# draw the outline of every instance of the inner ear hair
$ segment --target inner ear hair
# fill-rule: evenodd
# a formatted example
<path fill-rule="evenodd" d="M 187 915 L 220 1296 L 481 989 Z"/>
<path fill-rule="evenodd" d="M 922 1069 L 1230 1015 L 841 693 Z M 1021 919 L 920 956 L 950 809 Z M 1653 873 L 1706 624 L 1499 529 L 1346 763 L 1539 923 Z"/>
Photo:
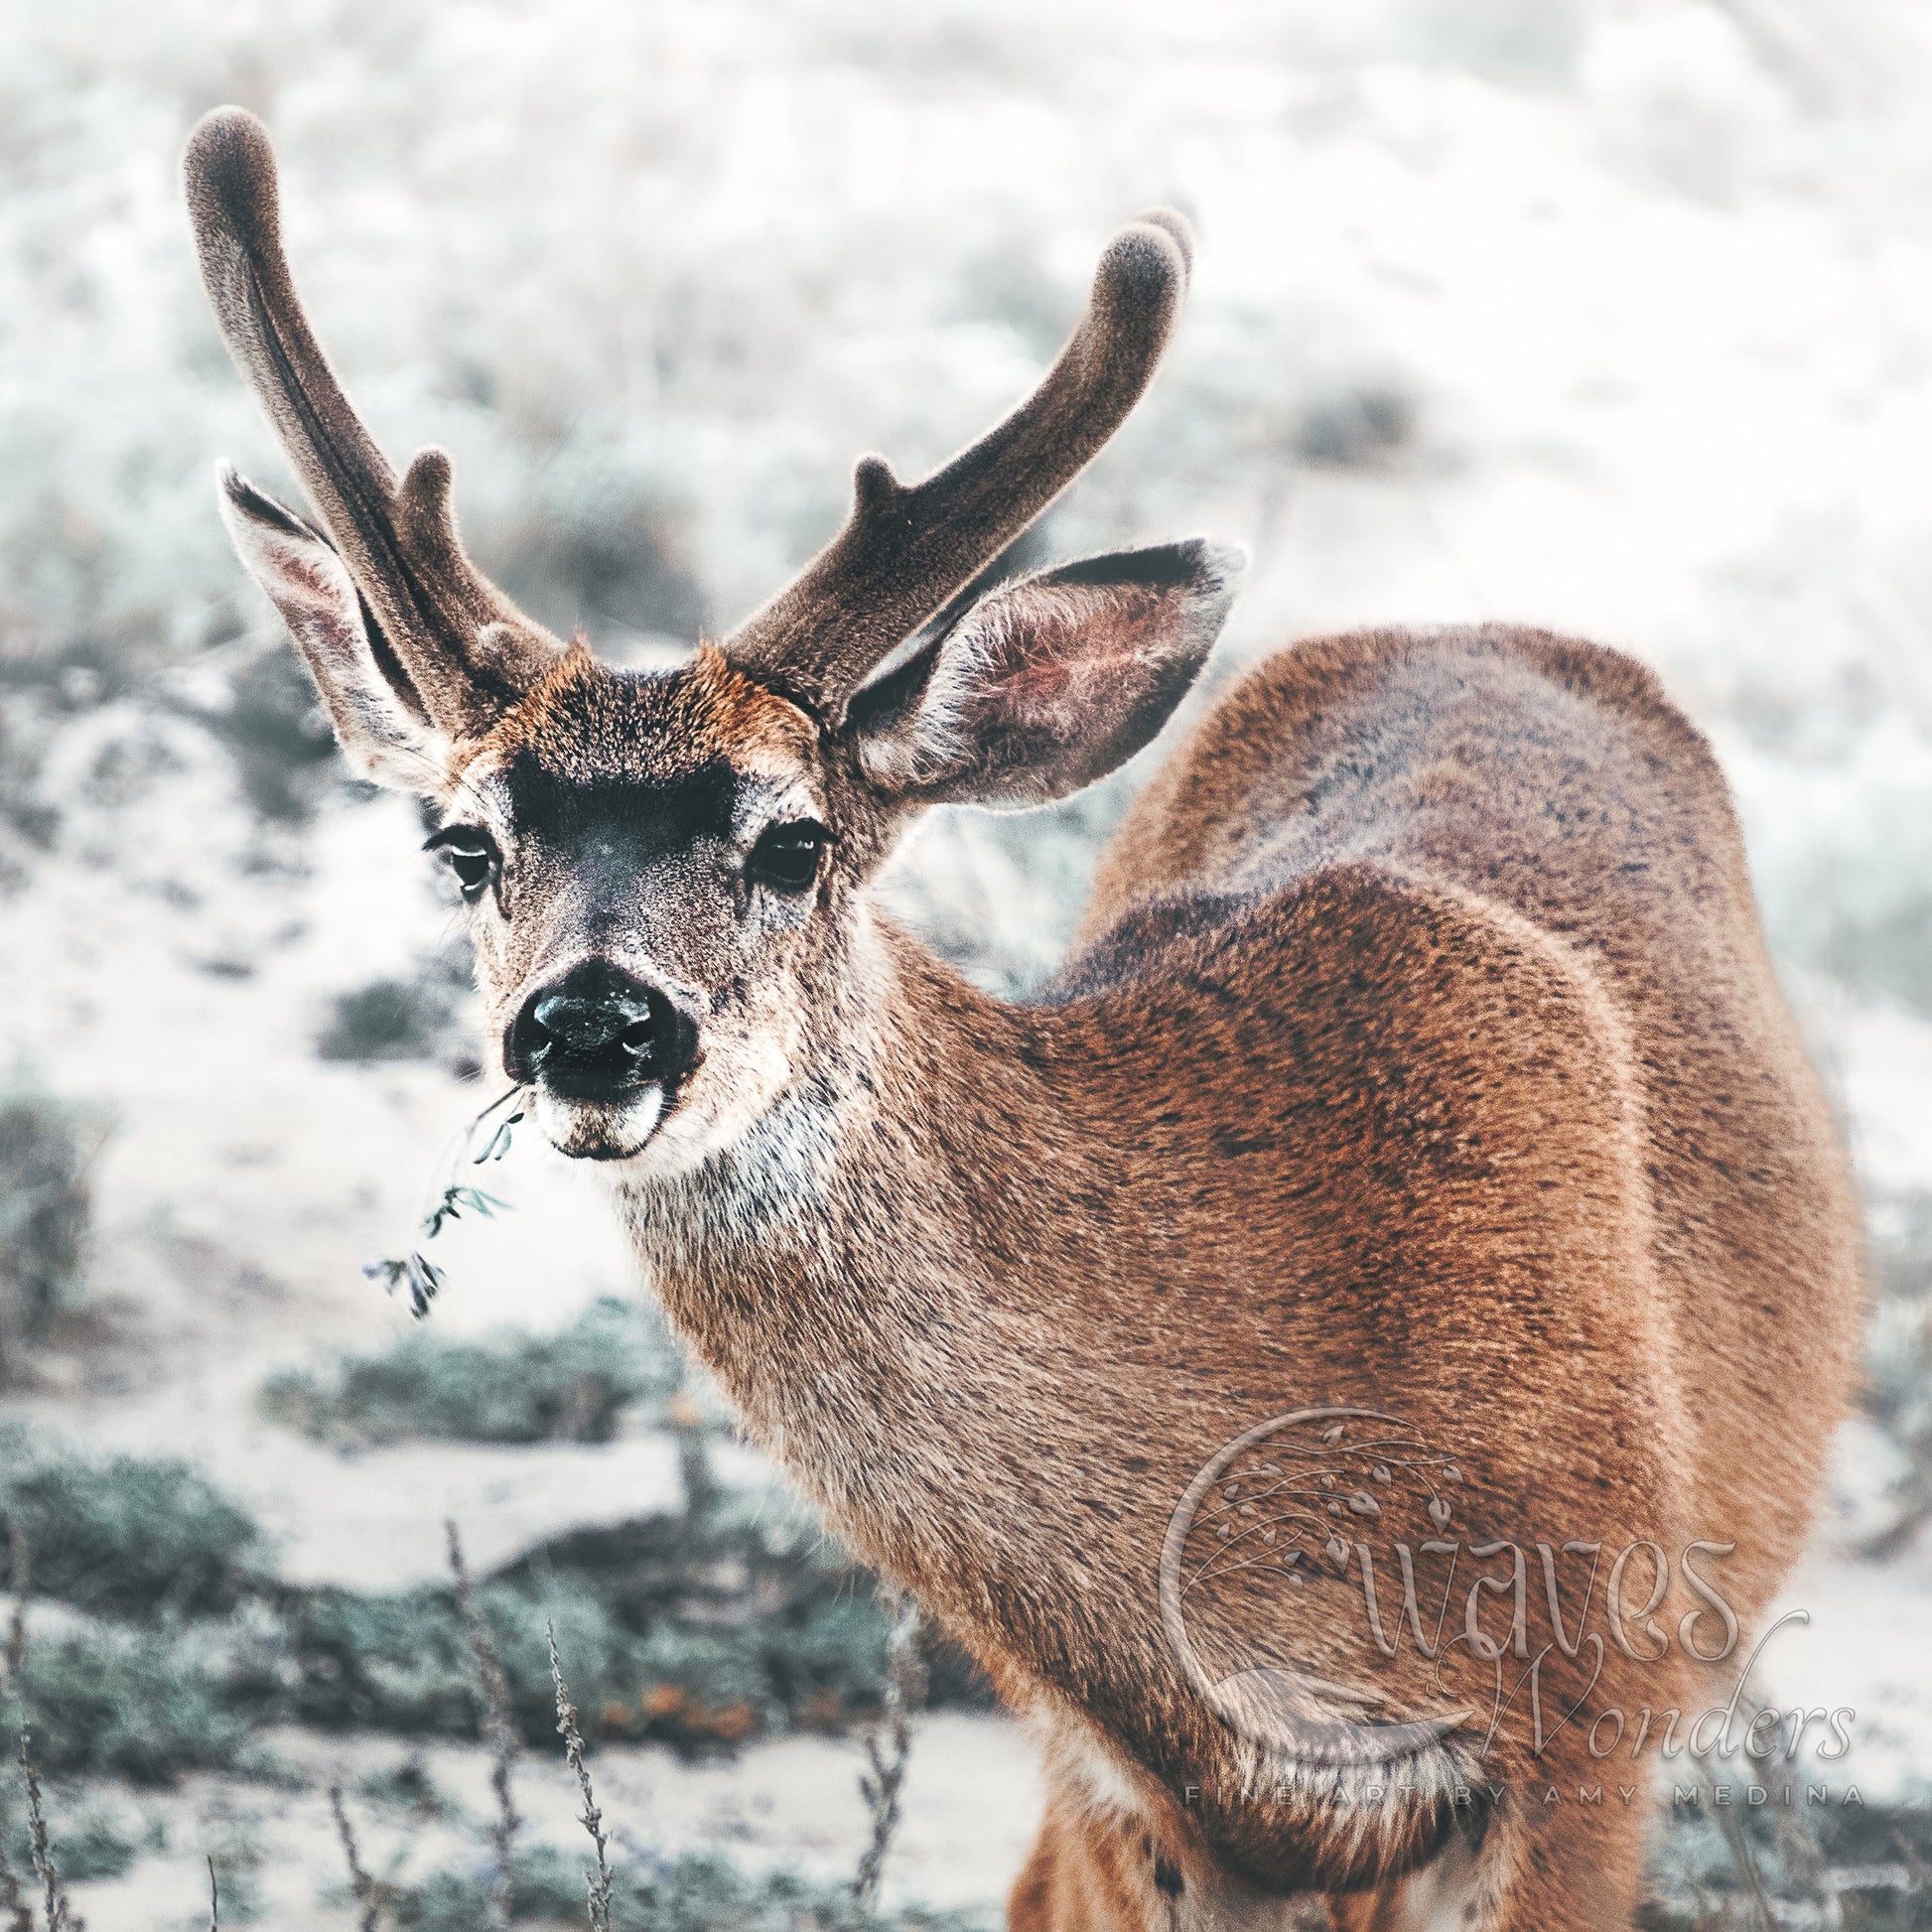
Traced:
<path fill-rule="evenodd" d="M 235 512 L 280 530 L 294 538 L 310 540 L 336 552 L 325 531 L 224 464 L 218 472 L 222 493 Z M 365 596 L 351 581 L 369 652 L 386 685 L 412 720 L 427 729 L 431 724 L 430 714 L 400 657 L 391 645 Z"/>
<path fill-rule="evenodd" d="M 445 738 L 426 718 L 425 708 L 333 544 L 305 518 L 223 466 L 220 476 L 220 506 L 224 522 L 247 571 L 280 613 L 331 719 L 345 759 L 360 777 L 418 792 L 436 792 L 445 781 Z"/>
<path fill-rule="evenodd" d="M 1104 776 L 1153 740 L 1193 682 L 1227 615 L 1246 554 L 1232 546 L 1193 540 L 1085 559 L 1002 584 L 852 697 L 845 729 L 867 780 L 884 796 L 914 802 L 954 801 L 1010 809 L 1050 802 Z"/>

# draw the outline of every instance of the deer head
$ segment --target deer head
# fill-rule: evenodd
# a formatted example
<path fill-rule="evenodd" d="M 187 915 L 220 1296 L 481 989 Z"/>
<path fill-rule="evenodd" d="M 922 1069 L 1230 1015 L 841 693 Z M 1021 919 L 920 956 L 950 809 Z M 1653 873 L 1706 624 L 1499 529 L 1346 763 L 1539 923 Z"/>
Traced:
<path fill-rule="evenodd" d="M 653 675 L 611 668 L 519 613 L 466 556 L 451 509 L 451 459 L 427 448 L 398 477 L 354 415 L 308 327 L 281 251 L 274 157 L 261 123 L 232 107 L 202 120 L 184 164 L 202 271 L 229 350 L 277 430 L 319 519 L 311 522 L 223 468 L 220 507 L 243 562 L 285 619 L 353 769 L 433 800 L 443 821 L 429 843 L 454 870 L 469 911 L 488 1025 L 510 1078 L 535 1087 L 544 1131 L 565 1154 L 682 1172 L 739 1135 L 837 1043 L 837 1017 L 864 971 L 865 885 L 913 813 L 941 799 L 1009 809 L 1057 799 L 1106 774 L 1154 738 L 1198 673 L 1230 604 L 1241 553 L 1197 539 L 1090 559 L 1004 584 L 960 611 L 948 605 L 1085 467 L 1144 391 L 1174 322 L 1188 272 L 1188 231 L 1178 215 L 1156 209 L 1119 230 L 1102 255 L 1087 311 L 1036 391 L 996 427 L 916 485 L 902 485 L 879 457 L 860 461 L 847 524 L 790 587 L 679 669 Z"/>

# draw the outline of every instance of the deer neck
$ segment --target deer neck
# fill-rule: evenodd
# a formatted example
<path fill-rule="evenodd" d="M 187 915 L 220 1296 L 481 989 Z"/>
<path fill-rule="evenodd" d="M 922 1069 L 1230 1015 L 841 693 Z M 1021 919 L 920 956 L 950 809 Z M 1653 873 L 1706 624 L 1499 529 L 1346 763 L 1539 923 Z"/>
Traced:
<path fill-rule="evenodd" d="M 841 1003 L 819 1016 L 820 1041 L 809 1066 L 752 1131 L 693 1173 L 670 1179 L 619 1179 L 619 1203 L 636 1249 L 673 1320 L 721 1382 L 752 1434 L 819 1503 L 848 1542 L 912 1585 L 945 1593 L 934 1571 L 972 1517 L 984 1471 L 1010 1469 L 1051 1420 L 1039 1388 L 1087 1318 L 1078 1287 L 1093 1262 L 1096 1197 L 1115 1195 L 1104 1149 L 1072 1126 L 1078 1098 L 1056 1046 L 1059 1010 L 1010 1006 L 977 990 L 876 913 L 859 927 Z"/>

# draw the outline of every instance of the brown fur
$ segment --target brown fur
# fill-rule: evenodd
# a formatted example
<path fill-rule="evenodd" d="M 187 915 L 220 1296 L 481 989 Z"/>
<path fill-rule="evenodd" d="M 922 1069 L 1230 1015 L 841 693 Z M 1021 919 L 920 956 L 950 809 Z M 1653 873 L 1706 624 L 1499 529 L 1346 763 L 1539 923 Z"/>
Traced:
<path fill-rule="evenodd" d="M 679 1187 L 620 1182 L 620 1197 L 667 1303 L 748 1416 L 858 1549 L 916 1589 L 1058 1742 L 1053 1824 L 1020 1900 L 1035 1913 L 1059 1859 L 1108 1860 L 1121 1808 L 1199 1880 L 1200 1916 L 1120 1906 L 1096 1924 L 1272 1923 L 1229 1907 L 1249 1892 L 1383 1885 L 1457 1839 L 1453 1807 L 1418 1801 L 1356 1836 L 1346 1804 L 1247 1801 L 1240 1744 L 1179 1681 L 1155 1617 L 1154 1568 L 1168 1511 L 1203 1457 L 1246 1425 L 1300 1405 L 1361 1403 L 1467 1447 L 1486 1533 L 1518 1540 L 1735 1540 L 1723 1584 L 1748 1625 L 1797 1550 L 1853 1373 L 1860 1302 L 1856 1227 L 1842 1154 L 1764 958 L 1725 786 L 1700 740 L 1628 659 L 1534 632 L 1491 630 L 1338 639 L 1274 657 L 1211 712 L 1120 830 L 1060 1003 L 1003 1008 L 880 925 L 865 998 L 834 1016 L 838 1127 L 818 1197 L 794 1219 L 750 1236 Z M 1574 1727 L 1540 1760 L 1509 1730 L 1489 1770 L 1512 1790 L 1485 1821 L 1482 1924 L 1627 1924 L 1647 1803 L 1536 1812 L 1532 1790 L 1604 1778 Z M 1321 1676 L 1378 1686 L 1407 1714 L 1443 1708 L 1418 1658 L 1383 1659 L 1331 1610 L 1257 1637 Z M 1698 1710 L 1729 1689 L 1677 1660 L 1641 1666 L 1612 1653 L 1592 1708 Z"/>
<path fill-rule="evenodd" d="M 664 775 L 663 750 L 674 747 L 688 767 L 727 754 L 740 768 L 777 773 L 799 770 L 817 748 L 818 732 L 813 720 L 796 706 L 751 679 L 711 644 L 701 644 L 684 676 L 650 688 L 671 701 L 656 708 L 649 737 L 640 734 L 635 713 L 617 699 L 610 674 L 585 644 L 578 640 L 534 687 L 499 717 L 485 735 L 452 763 L 453 775 L 503 767 L 526 749 L 585 785 L 631 771 Z M 638 758 L 647 745 L 653 757 Z"/>
<path fill-rule="evenodd" d="M 1627 1926 L 1659 1749 L 1731 1690 L 1765 1604 L 1799 1549 L 1854 1373 L 1861 1302 L 1857 1222 L 1843 1156 L 1765 956 L 1726 789 L 1702 740 L 1629 659 L 1531 630 L 1375 632 L 1306 644 L 1268 660 L 1221 698 L 1129 814 L 1102 865 L 1077 954 L 1041 1000 L 1006 1005 L 973 988 L 877 911 L 868 882 L 914 812 L 935 799 L 1014 804 L 1066 795 L 1147 744 L 1198 671 L 1228 605 L 1239 557 L 1197 540 L 1064 567 L 982 597 L 854 695 L 853 685 L 1070 478 L 1141 392 L 1185 279 L 1185 227 L 1159 214 L 1116 237 L 1069 350 L 1013 418 L 910 492 L 869 460 L 848 531 L 726 646 L 662 676 L 614 673 L 520 619 L 460 550 L 440 452 L 396 478 L 351 413 L 301 315 L 279 246 L 272 156 L 252 117 L 222 109 L 191 141 L 188 175 L 205 274 L 222 327 L 321 510 L 328 535 L 230 476 L 223 508 L 245 560 L 288 620 L 357 769 L 437 796 L 463 866 L 488 1022 L 556 1146 L 599 1162 L 647 1274 L 746 1421 L 860 1555 L 915 1591 L 1040 1735 L 1051 1791 L 1041 1838 L 1012 1896 L 1017 1932 L 1286 1928 L 1323 1896 L 1338 1928 Z M 1584 1624 L 1530 1571 L 1653 1543 L 1671 1568 L 1653 1616 Z M 1401 1561 L 1454 1565 L 1502 1561 L 1458 1626 L 1401 1629 Z M 575 1089 L 540 1070 L 568 1007 L 585 1033 Z M 1702 1545 L 1737 1643 L 1705 1650 L 1720 1605 L 1682 1559 Z M 759 855 L 804 829 L 811 865 L 790 879 Z M 1371 1574 L 1398 1640 L 1367 1617 Z"/>

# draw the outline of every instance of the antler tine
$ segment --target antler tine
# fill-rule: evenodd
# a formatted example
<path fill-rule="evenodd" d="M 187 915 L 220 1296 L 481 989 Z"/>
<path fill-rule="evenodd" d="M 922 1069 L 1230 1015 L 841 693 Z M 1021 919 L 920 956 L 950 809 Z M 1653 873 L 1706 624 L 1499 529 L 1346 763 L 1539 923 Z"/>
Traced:
<path fill-rule="evenodd" d="M 724 647 L 731 659 L 831 717 L 878 660 L 921 624 L 1042 511 L 1091 461 L 1143 394 L 1177 318 L 1191 262 L 1191 233 L 1183 217 L 1168 208 L 1146 210 L 1112 237 L 1099 260 L 1087 311 L 1035 391 L 995 428 L 914 486 L 900 484 L 880 456 L 861 458 L 855 473 L 853 505 L 844 528 L 792 584 L 746 621 Z"/>
<path fill-rule="evenodd" d="M 346 568 L 435 723 L 461 736 L 476 735 L 540 676 L 562 645 L 516 608 L 473 565 L 460 542 L 450 501 L 451 460 L 440 448 L 419 452 L 400 481 L 351 408 L 306 321 L 282 249 L 275 157 L 267 132 L 255 116 L 234 106 L 206 114 L 186 145 L 184 175 L 203 278 L 228 350 L 270 420 Z"/>

